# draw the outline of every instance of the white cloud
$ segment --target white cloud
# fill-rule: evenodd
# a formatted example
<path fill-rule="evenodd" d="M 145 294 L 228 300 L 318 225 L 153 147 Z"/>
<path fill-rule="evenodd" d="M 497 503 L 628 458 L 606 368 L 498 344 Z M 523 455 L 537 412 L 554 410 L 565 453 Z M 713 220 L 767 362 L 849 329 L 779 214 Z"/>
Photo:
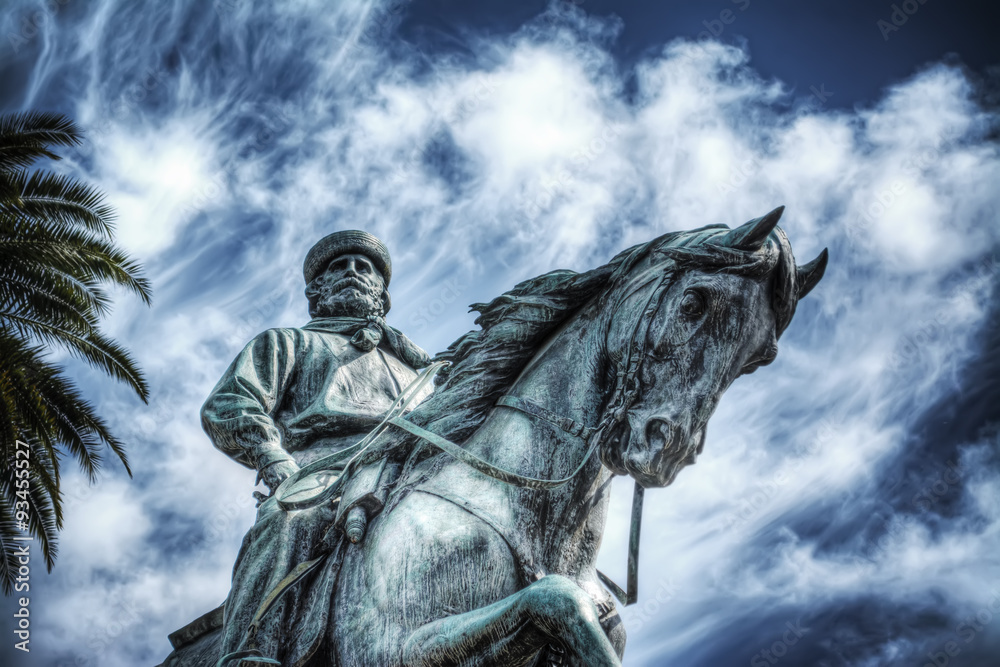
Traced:
<path fill-rule="evenodd" d="M 195 119 L 173 119 L 168 127 L 144 128 L 114 128 L 95 148 L 95 178 L 101 182 L 109 201 L 113 201 L 117 211 L 116 240 L 129 251 L 143 257 L 151 257 L 166 249 L 174 242 L 186 223 L 190 222 L 188 211 L 203 207 L 210 202 L 216 206 L 225 205 L 225 184 L 217 180 L 212 168 L 214 146 L 211 140 L 197 135 Z"/>

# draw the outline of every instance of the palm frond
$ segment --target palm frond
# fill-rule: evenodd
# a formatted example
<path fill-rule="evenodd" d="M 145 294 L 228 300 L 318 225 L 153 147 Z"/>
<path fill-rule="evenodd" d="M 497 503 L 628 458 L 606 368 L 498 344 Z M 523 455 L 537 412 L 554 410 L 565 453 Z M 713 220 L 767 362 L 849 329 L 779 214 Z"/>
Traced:
<path fill-rule="evenodd" d="M 41 262 L 29 252 L 20 254 L 0 252 L 0 310 L 8 309 L 6 303 L 14 304 L 24 300 L 17 293 L 21 291 L 40 291 L 51 295 L 53 299 L 60 299 L 83 313 L 100 317 L 108 315 L 111 309 L 111 298 L 101 286 L 102 282 L 91 277 L 83 276 L 79 278 L 52 265 Z"/>
<path fill-rule="evenodd" d="M 112 282 L 124 287 L 138 296 L 148 305 L 151 301 L 151 287 L 148 281 L 142 274 L 141 266 L 109 241 L 95 236 L 86 230 L 57 226 L 43 226 L 29 220 L 22 220 L 19 225 L 0 215 L 0 266 L 17 258 L 53 266 L 63 272 L 78 278 L 89 278 Z"/>
<path fill-rule="evenodd" d="M 60 114 L 32 112 L 0 116 L 0 584 L 5 594 L 11 593 L 19 565 L 12 557 L 22 530 L 33 536 L 50 570 L 58 553 L 57 537 L 64 519 L 60 483 L 60 459 L 68 453 L 94 483 L 109 448 L 132 475 L 124 444 L 114 436 L 94 406 L 47 356 L 52 346 L 62 347 L 91 366 L 130 386 L 146 403 L 150 392 L 140 369 L 127 350 L 99 330 L 101 318 L 109 313 L 111 304 L 106 285 L 121 285 L 150 304 L 150 285 L 139 264 L 113 243 L 114 213 L 99 190 L 70 177 L 29 168 L 40 158 L 59 159 L 53 147 L 80 145 L 81 133 L 74 123 Z M 23 526 L 15 512 L 23 509 Z M 25 474 L 32 482 L 26 489 Z"/>
<path fill-rule="evenodd" d="M 4 174 L 11 195 L 0 199 L 0 214 L 43 221 L 45 225 L 79 225 L 108 239 L 113 232 L 114 209 L 105 203 L 104 195 L 100 191 L 67 176 L 38 171 L 30 173 L 22 169 Z"/>
<path fill-rule="evenodd" d="M 8 312 L 0 312 L 0 326 L 5 322 L 22 336 L 61 346 L 82 360 L 123 382 L 135 391 L 143 402 L 148 403 L 149 392 L 147 383 L 137 365 L 125 348 L 96 331 L 92 331 L 88 336 L 66 328 L 52 325 L 39 319 Z"/>
<path fill-rule="evenodd" d="M 2 494 L 0 504 L 0 582 L 4 595 L 9 595 L 14 591 L 14 587 L 17 576 L 18 564 L 15 552 L 23 543 L 18 543 L 14 538 L 22 536 L 22 532 L 18 528 L 15 518 L 13 501 L 8 498 L 6 494 Z"/>
<path fill-rule="evenodd" d="M 11 416 L 7 422 L 19 417 L 28 431 L 34 433 L 46 450 L 46 457 L 53 462 L 58 478 L 58 450 L 53 446 L 56 442 L 69 450 L 93 483 L 101 466 L 103 445 L 109 446 L 122 462 L 129 475 L 131 470 L 120 443 L 111 433 L 105 422 L 98 416 L 95 409 L 65 377 L 60 369 L 45 361 L 42 347 L 29 347 L 23 341 L 0 332 L 0 351 L 7 363 L 0 363 L 0 413 L 8 405 Z M 30 423 L 29 418 L 39 415 L 35 423 Z"/>
<path fill-rule="evenodd" d="M 46 465 L 37 459 L 34 444 L 29 436 L 25 435 L 21 439 L 22 446 L 13 446 L 12 451 L 28 455 L 17 458 L 17 462 L 27 463 L 27 467 L 19 468 L 13 462 L 0 473 L 0 499 L 10 503 L 15 510 L 23 509 L 27 516 L 26 525 L 27 533 L 37 538 L 37 543 L 50 569 L 55 560 L 57 549 L 57 533 L 59 529 L 54 501 L 61 500 L 58 495 L 52 495 L 51 472 Z M 27 480 L 27 485 L 17 486 L 19 480 Z M 18 472 L 24 470 L 28 472 L 25 476 L 18 476 Z"/>
<path fill-rule="evenodd" d="M 82 135 L 78 127 L 70 119 L 63 115 L 49 112 L 24 112 L 0 116 L 0 171 L 8 171 L 14 169 L 27 167 L 39 158 L 61 159 L 49 150 L 49 146 L 76 146 L 82 144 Z"/>
<path fill-rule="evenodd" d="M 85 334 L 95 329 L 99 323 L 99 314 L 94 308 L 94 299 L 85 297 L 86 292 L 73 289 L 73 285 L 67 282 L 59 283 L 52 281 L 45 285 L 36 280 L 0 277 L 0 312 L 10 312 L 29 315 L 52 324 L 76 330 Z"/>
<path fill-rule="evenodd" d="M 0 147 L 0 172 L 8 172 L 29 167 L 39 159 L 44 158 L 52 160 L 61 160 L 60 156 L 47 148 L 44 144 L 25 140 L 23 143 Z"/>

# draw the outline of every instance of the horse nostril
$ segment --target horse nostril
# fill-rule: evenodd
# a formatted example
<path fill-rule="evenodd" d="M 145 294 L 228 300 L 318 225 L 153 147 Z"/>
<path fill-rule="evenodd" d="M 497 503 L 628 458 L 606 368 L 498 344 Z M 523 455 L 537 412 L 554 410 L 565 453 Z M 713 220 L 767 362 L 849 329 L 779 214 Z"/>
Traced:
<path fill-rule="evenodd" d="M 652 418 L 646 422 L 645 432 L 646 440 L 654 451 L 661 451 L 671 443 L 673 435 L 673 429 L 667 421 L 657 418 Z"/>

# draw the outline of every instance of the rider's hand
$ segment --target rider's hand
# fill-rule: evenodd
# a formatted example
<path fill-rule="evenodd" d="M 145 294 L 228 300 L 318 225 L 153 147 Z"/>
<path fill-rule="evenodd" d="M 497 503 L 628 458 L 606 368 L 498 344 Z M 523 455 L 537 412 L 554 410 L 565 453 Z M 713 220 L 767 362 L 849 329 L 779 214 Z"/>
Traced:
<path fill-rule="evenodd" d="M 299 466 L 292 460 L 283 460 L 274 462 L 264 467 L 260 472 L 260 477 L 272 494 L 283 481 L 299 470 Z"/>

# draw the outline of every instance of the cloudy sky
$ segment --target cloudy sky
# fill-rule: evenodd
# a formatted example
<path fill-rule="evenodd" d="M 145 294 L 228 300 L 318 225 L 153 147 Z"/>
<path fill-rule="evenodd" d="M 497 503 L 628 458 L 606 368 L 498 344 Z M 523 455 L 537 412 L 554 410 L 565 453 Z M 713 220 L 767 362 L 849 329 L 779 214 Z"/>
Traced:
<path fill-rule="evenodd" d="M 662 232 L 716 223 L 735 225 L 785 204 L 784 226 L 801 263 L 830 247 L 830 268 L 782 338 L 777 362 L 732 386 L 711 423 L 705 454 L 668 489 L 647 493 L 639 604 L 622 611 L 629 634 L 625 665 L 937 665 L 988 666 L 1000 652 L 1000 460 L 998 456 L 1000 213 L 996 18 L 955 1 L 692 2 L 481 2 L 415 0 L 319 2 L 13 0 L 0 13 L 0 111 L 43 109 L 67 113 L 86 130 L 88 142 L 54 167 L 100 186 L 119 212 L 118 241 L 145 265 L 156 291 L 151 309 L 122 294 L 107 328 L 133 351 L 151 379 L 151 405 L 76 364 L 68 367 L 128 444 L 136 477 L 111 464 L 94 487 L 66 466 L 67 515 L 56 569 L 32 574 L 32 654 L 15 653 L 7 619 L 0 664 L 130 667 L 158 664 L 171 650 L 165 636 L 224 600 L 240 539 L 253 521 L 252 474 L 215 450 L 201 430 L 197 410 L 234 355 L 258 331 L 307 321 L 300 262 L 313 241 L 336 229 L 364 228 L 385 239 L 394 257 L 392 322 L 432 353 L 473 327 L 465 304 L 489 300 L 523 279 L 557 268 L 584 270 Z M 620 480 L 602 553 L 602 569 L 623 580 L 630 483 Z"/>

